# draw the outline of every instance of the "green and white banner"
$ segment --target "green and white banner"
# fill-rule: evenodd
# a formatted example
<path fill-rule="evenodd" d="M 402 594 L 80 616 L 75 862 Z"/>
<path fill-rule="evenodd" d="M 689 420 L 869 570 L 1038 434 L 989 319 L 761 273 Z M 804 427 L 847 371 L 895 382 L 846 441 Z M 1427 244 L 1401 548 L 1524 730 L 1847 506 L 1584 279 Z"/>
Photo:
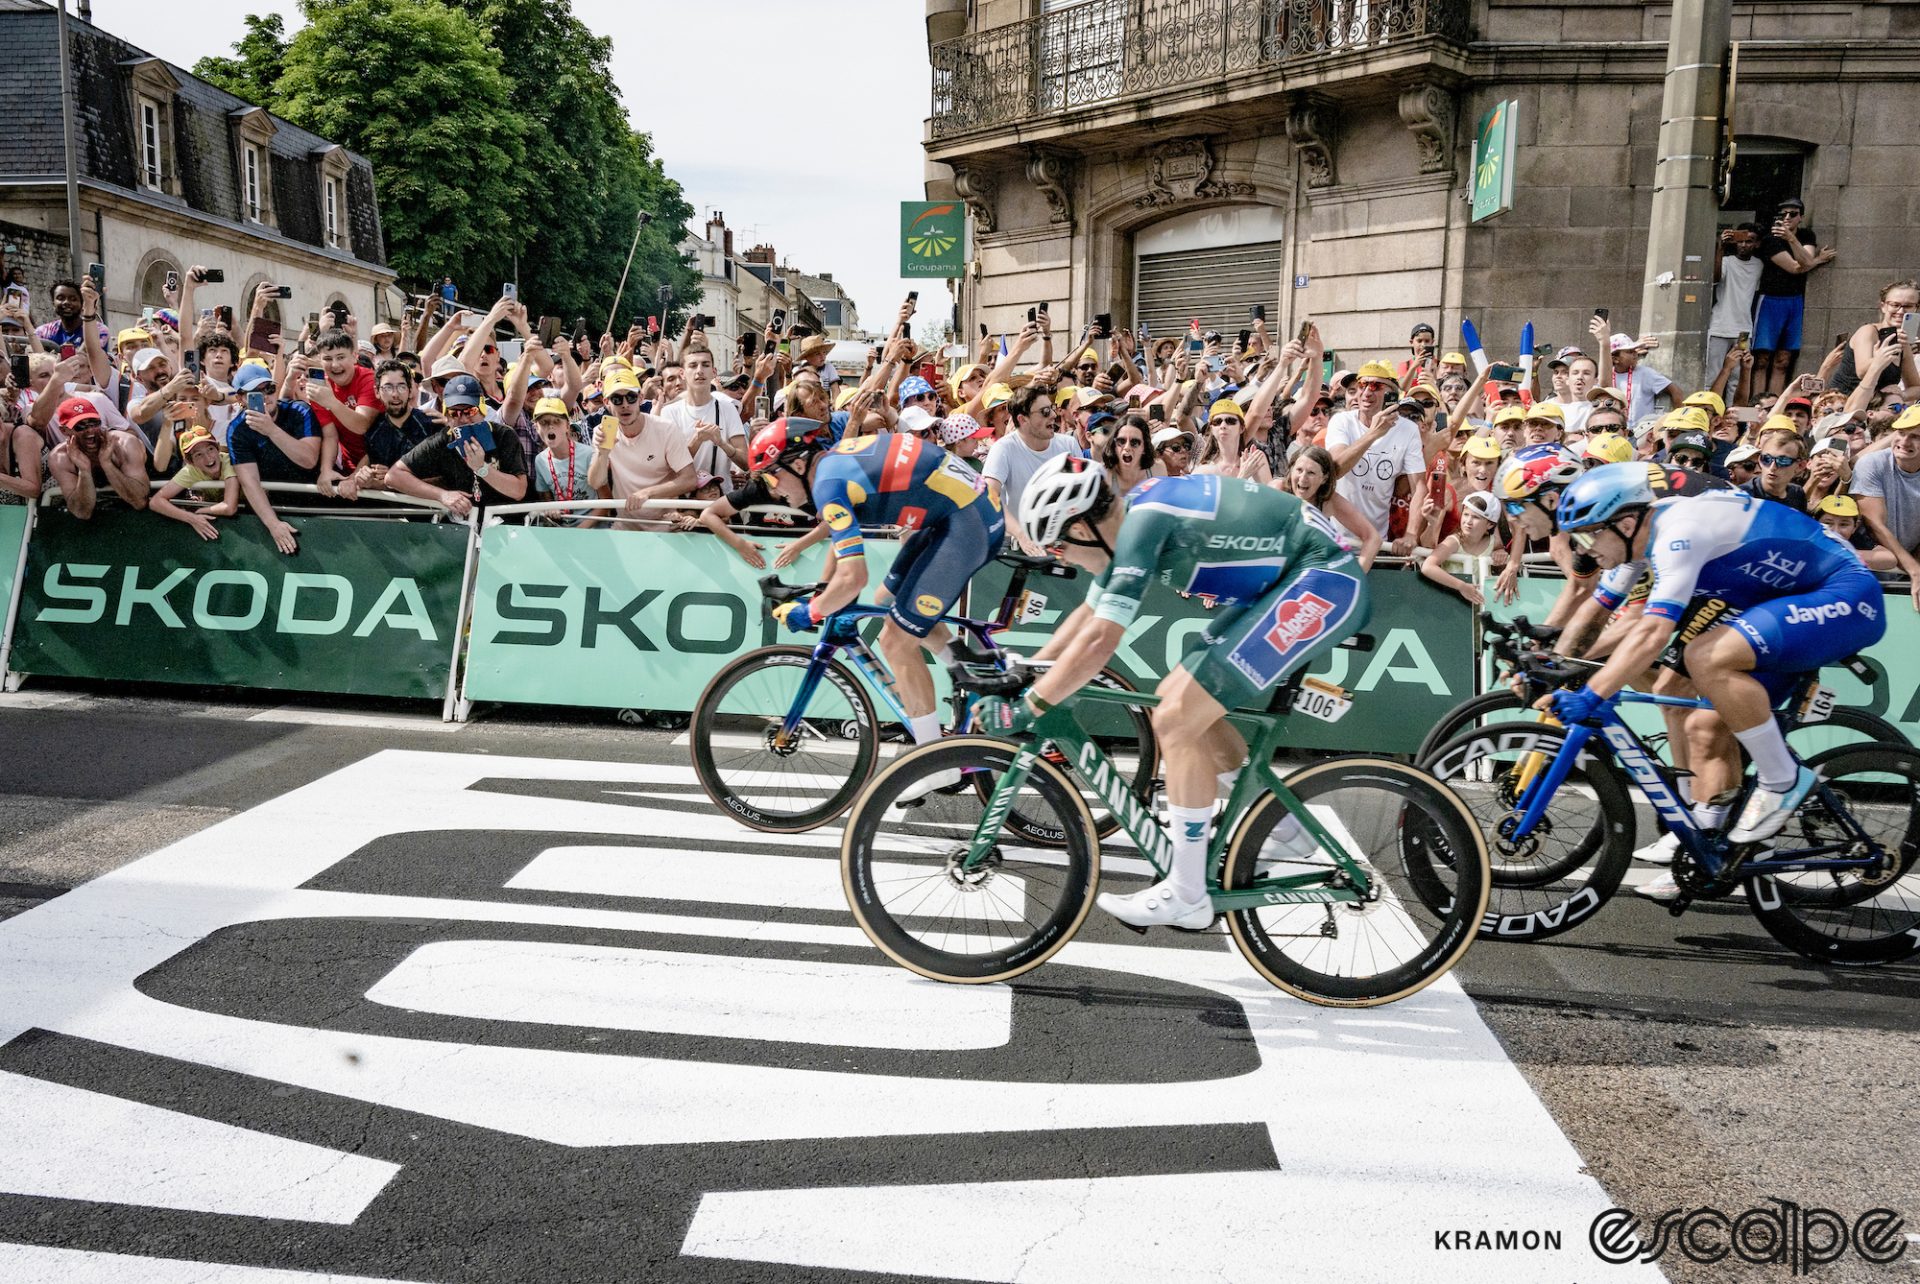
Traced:
<path fill-rule="evenodd" d="M 12 598 L 21 542 L 26 534 L 29 510 L 25 505 L 0 505 L 0 623 L 4 622 L 6 609 Z"/>
<path fill-rule="evenodd" d="M 1376 570 L 1369 577 L 1373 613 L 1364 631 L 1375 639 L 1374 651 L 1336 650 L 1309 671 L 1347 688 L 1354 706 L 1338 723 L 1329 724 L 1298 715 L 1290 720 L 1287 744 L 1300 748 L 1409 753 L 1446 710 L 1474 694 L 1473 612 L 1462 599 L 1424 580 L 1414 570 L 1397 568 Z M 1201 603 L 1155 585 L 1111 663 L 1141 690 L 1151 691 L 1191 647 L 1208 624 L 1210 613 Z M 1028 589 L 1047 598 L 1028 623 L 1001 636 L 1008 644 L 1028 653 L 1044 644 L 1058 622 L 1083 600 L 1090 576 L 1070 580 L 1034 577 Z M 993 562 L 974 579 L 971 590 L 977 613 L 991 613 L 1002 599 L 1009 571 Z"/>
<path fill-rule="evenodd" d="M 704 533 L 630 532 L 497 524 L 486 527 L 481 539 L 464 692 L 467 699 L 553 705 L 689 711 L 712 676 L 732 657 L 774 642 L 811 643 L 819 634 L 792 635 L 770 618 L 756 581 L 774 571 L 751 567 L 717 539 Z M 790 584 L 818 580 L 826 556 L 823 543 L 777 573 Z M 872 581 L 862 600 L 869 600 L 892 559 L 894 546 L 869 540 L 866 554 Z M 780 542 L 761 539 L 769 565 Z"/>
<path fill-rule="evenodd" d="M 83 522 L 60 510 L 43 510 L 31 542 L 11 668 L 29 674 L 441 699 L 447 687 L 468 530 L 463 526 L 309 517 L 298 520 L 299 552 L 281 555 L 260 522 L 249 516 L 218 522 L 219 538 L 209 544 L 186 525 L 151 514 L 112 507 Z"/>

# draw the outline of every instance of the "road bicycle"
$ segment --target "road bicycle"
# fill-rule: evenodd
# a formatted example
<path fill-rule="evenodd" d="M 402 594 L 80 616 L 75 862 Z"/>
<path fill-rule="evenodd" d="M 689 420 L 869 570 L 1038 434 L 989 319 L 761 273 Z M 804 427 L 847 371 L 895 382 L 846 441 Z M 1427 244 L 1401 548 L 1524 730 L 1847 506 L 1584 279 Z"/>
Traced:
<path fill-rule="evenodd" d="M 1482 645 L 1496 662 L 1496 676 L 1489 689 L 1454 706 L 1427 732 L 1414 756 L 1415 762 L 1427 763 L 1438 749 L 1467 729 L 1523 714 L 1555 687 L 1549 681 L 1534 677 L 1522 662 L 1523 657 L 1546 655 L 1559 636 L 1560 629 L 1533 625 L 1524 615 L 1505 622 L 1487 613 L 1481 613 Z M 1815 741 L 1839 731 L 1850 741 L 1900 743 L 1908 739 L 1898 726 L 1864 709 L 1830 703 L 1820 721 L 1795 720 L 1786 729 L 1789 740 L 1803 755 L 1817 751 Z M 1849 656 L 1839 661 L 1870 686 L 1875 672 L 1861 656 Z M 1645 740 L 1657 752 L 1664 744 L 1664 733 L 1651 733 Z M 1510 682 L 1517 676 L 1526 690 L 1516 692 Z"/>
<path fill-rule="evenodd" d="M 1677 915 L 1699 900 L 1721 898 L 1743 889 L 1750 910 L 1778 942 L 1807 957 L 1830 963 L 1862 965 L 1897 961 L 1920 951 L 1920 883 L 1911 872 L 1920 844 L 1920 755 L 1906 742 L 1841 745 L 1806 760 L 1822 779 L 1777 837 L 1762 844 L 1733 844 L 1722 829 L 1702 830 L 1681 800 L 1675 773 L 1653 755 L 1616 709 L 1636 704 L 1687 709 L 1710 707 L 1706 701 L 1626 691 L 1590 726 L 1515 721 L 1470 729 L 1440 748 L 1428 765 L 1479 817 L 1492 849 L 1492 894 L 1481 936 L 1535 941 L 1564 931 L 1596 914 L 1620 886 L 1636 843 L 1631 784 L 1679 841 L 1671 871 L 1682 892 L 1668 907 Z M 1737 815 L 1753 785 L 1750 774 L 1728 815 Z M 1800 689 L 1817 688 L 1817 675 L 1809 675 Z"/>
<path fill-rule="evenodd" d="M 1045 713 L 1023 739 L 959 736 L 903 754 L 874 777 L 848 814 L 842 844 L 842 878 L 853 915 L 870 940 L 895 962 L 925 977 L 961 983 L 1004 981 L 1038 967 L 1073 939 L 1092 905 L 1101 877 L 1101 843 L 1077 783 L 1109 803 L 1140 856 L 1118 860 L 1128 874 L 1159 879 L 1171 866 L 1171 841 L 1077 714 L 1088 707 L 1151 708 L 1157 696 L 1088 686 Z M 1318 1004 L 1353 1007 L 1380 1005 L 1414 993 L 1448 971 L 1472 942 L 1489 890 L 1486 846 L 1472 812 L 1427 772 L 1382 758 L 1327 759 L 1280 778 L 1270 766 L 1284 733 L 1287 713 L 1308 710 L 1333 721 L 1351 704 L 1338 689 L 1297 675 L 1284 684 L 1269 712 L 1239 710 L 1226 715 L 1250 742 L 1250 761 L 1225 801 L 1208 852 L 1208 891 L 1239 952 L 1274 986 Z M 1033 675 L 1018 665 L 1009 672 L 965 670 L 955 679 L 977 693 L 1015 695 Z M 1059 848 L 1034 845 L 1006 821 L 1017 811 L 1046 816 L 1065 837 Z M 958 770 L 978 787 L 931 795 L 909 810 L 896 803 L 919 792 L 927 776 Z M 1061 750 L 1059 763 L 1041 751 L 1048 743 Z"/>
<path fill-rule="evenodd" d="M 861 630 L 874 631 L 889 609 L 856 602 L 824 620 L 818 643 L 765 646 L 739 657 L 717 673 L 696 702 L 688 733 L 698 781 L 715 804 L 755 829 L 791 834 L 815 828 L 839 817 L 881 763 L 883 735 L 906 739 L 906 715 L 891 673 Z M 1006 655 L 992 637 L 1032 614 L 1045 599 L 1027 590 L 1031 575 L 1071 579 L 1075 569 L 1049 558 L 1008 551 L 997 558 L 1014 571 L 996 614 L 988 620 L 948 614 L 942 621 L 955 630 L 954 652 L 968 663 L 998 668 Z M 1099 719 L 1087 727 L 1122 764 L 1131 788 L 1139 798 L 1150 798 L 1159 758 L 1146 712 L 1131 708 Z M 809 597 L 825 585 L 789 585 L 770 575 L 759 582 L 763 596 L 771 605 Z M 957 689 L 949 705 L 948 728 L 965 728 L 973 697 Z M 1095 681 L 1105 689 L 1132 690 L 1124 676 L 1105 668 Z M 1104 833 L 1119 825 L 1103 802 L 1097 810 Z M 892 726 L 884 731 L 870 692 L 878 695 Z M 1049 842 L 1049 828 L 1037 823 L 1030 837 Z"/>

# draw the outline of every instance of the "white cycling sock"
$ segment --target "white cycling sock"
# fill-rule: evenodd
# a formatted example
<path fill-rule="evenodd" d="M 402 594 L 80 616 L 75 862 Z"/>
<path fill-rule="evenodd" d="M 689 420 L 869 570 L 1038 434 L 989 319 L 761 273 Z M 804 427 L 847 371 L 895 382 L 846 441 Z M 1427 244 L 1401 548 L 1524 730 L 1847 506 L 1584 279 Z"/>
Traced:
<path fill-rule="evenodd" d="M 1692 792 L 1692 777 L 1688 775 L 1679 775 L 1676 782 L 1677 791 L 1683 803 L 1691 808 L 1695 802 Z"/>
<path fill-rule="evenodd" d="M 1798 766 L 1790 753 L 1778 724 L 1770 719 L 1755 727 L 1734 733 L 1737 740 L 1746 750 L 1756 769 L 1760 787 L 1774 793 L 1782 793 L 1789 789 L 1798 777 Z"/>
<path fill-rule="evenodd" d="M 1212 813 L 1212 805 L 1195 808 L 1187 808 L 1169 805 L 1168 809 L 1169 829 L 1173 849 L 1172 868 L 1166 879 L 1169 889 L 1178 900 L 1190 904 L 1205 896 L 1206 848 Z"/>
<path fill-rule="evenodd" d="M 938 741 L 942 735 L 941 720 L 938 712 L 908 717 L 908 726 L 915 745 L 922 745 Z"/>
<path fill-rule="evenodd" d="M 1730 808 L 1729 804 L 1702 802 L 1693 804 L 1691 813 L 1696 823 L 1703 829 L 1717 829 L 1724 825 Z"/>

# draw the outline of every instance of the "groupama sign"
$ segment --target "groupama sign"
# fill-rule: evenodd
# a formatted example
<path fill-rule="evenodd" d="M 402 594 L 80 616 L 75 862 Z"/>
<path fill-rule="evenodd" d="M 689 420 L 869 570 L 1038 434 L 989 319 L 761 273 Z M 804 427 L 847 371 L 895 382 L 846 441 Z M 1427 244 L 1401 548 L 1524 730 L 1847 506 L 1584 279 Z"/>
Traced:
<path fill-rule="evenodd" d="M 461 526 L 306 518 L 299 523 L 299 553 L 281 555 L 258 522 L 248 518 L 219 523 L 220 538 L 209 546 L 188 527 L 147 514 L 110 509 L 83 523 L 62 512 L 45 513 L 31 544 L 12 668 L 28 674 L 439 698 L 446 688 L 467 531 Z"/>

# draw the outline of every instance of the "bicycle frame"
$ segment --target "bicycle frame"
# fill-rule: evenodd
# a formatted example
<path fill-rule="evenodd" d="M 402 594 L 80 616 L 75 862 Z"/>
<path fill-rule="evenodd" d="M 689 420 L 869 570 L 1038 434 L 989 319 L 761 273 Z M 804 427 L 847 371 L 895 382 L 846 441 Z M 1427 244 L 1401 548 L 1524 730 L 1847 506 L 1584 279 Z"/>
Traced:
<path fill-rule="evenodd" d="M 1269 767 L 1285 728 L 1279 715 L 1231 710 L 1226 716 L 1249 740 L 1251 765 L 1241 773 L 1228 798 L 1208 850 L 1208 888 L 1214 908 L 1222 912 L 1285 903 L 1334 903 L 1370 900 L 1375 893 L 1367 873 Z M 997 783 L 972 837 L 964 867 L 970 870 L 987 860 L 1044 744 L 1051 744 L 1062 756 L 1069 771 L 1105 803 L 1162 879 L 1171 871 L 1173 846 L 1147 806 L 1129 790 L 1124 776 L 1074 718 L 1072 710 L 1083 701 L 1150 708 L 1160 702 L 1156 695 L 1088 686 L 1041 717 Z M 1261 792 L 1273 792 L 1352 884 L 1330 888 L 1325 871 L 1258 879 L 1243 889 L 1222 890 L 1220 884 L 1226 850 L 1239 824 Z"/>
<path fill-rule="evenodd" d="M 1526 839 L 1538 825 L 1549 803 L 1597 731 L 1642 795 L 1710 878 L 1718 878 L 1736 862 L 1724 833 L 1714 834 L 1701 830 L 1688 808 L 1681 803 L 1674 781 L 1612 707 L 1602 710 L 1599 727 L 1583 724 L 1567 727 L 1564 742 L 1547 770 L 1528 783 L 1515 805 L 1521 816 L 1510 837 Z M 1790 856 L 1771 856 L 1739 862 L 1742 869 L 1749 874 L 1762 874 L 1859 869 L 1879 865 L 1879 856 L 1827 859 L 1821 853 L 1843 850 L 1855 843 L 1875 844 L 1823 782 L 1816 791 L 1831 813 L 1851 833 L 1851 842 L 1800 849 Z M 1620 693 L 1618 703 L 1693 709 L 1711 707 L 1705 699 L 1670 697 L 1627 691 Z M 1749 779 L 1733 804 L 1736 813 L 1753 786 Z"/>

